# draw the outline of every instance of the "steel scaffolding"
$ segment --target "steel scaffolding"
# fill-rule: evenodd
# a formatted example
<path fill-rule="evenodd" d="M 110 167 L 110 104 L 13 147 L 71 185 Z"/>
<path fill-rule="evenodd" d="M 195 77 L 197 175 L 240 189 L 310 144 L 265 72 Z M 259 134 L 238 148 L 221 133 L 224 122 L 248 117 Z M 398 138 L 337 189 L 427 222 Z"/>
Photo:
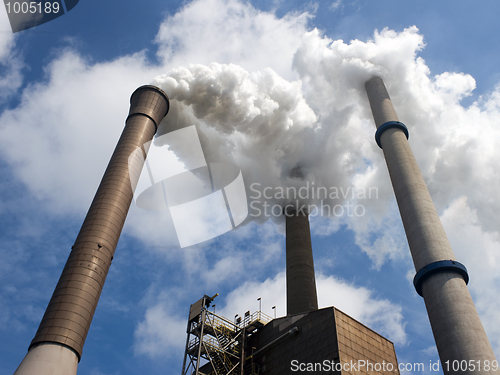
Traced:
<path fill-rule="evenodd" d="M 254 366 L 245 366 L 245 342 L 248 337 L 269 322 L 271 318 L 259 311 L 251 314 L 248 310 L 243 318 L 238 318 L 233 322 L 208 310 L 217 293 L 213 298 L 206 295 L 191 306 L 187 328 L 187 336 L 182 375 L 237 375 L 258 374 Z"/>

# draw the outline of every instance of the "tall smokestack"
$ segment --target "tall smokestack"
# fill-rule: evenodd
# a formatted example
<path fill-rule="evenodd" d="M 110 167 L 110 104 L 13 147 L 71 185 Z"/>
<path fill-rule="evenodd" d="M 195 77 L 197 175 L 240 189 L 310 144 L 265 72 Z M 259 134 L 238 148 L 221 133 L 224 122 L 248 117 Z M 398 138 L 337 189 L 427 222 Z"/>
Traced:
<path fill-rule="evenodd" d="M 138 171 L 137 179 L 144 164 L 143 158 L 134 158 L 132 169 L 129 165 L 129 156 L 138 148 L 142 148 L 145 157 L 148 151 L 143 146 L 152 139 L 156 132 L 159 124 L 168 111 L 169 103 L 167 95 L 155 86 L 141 86 L 131 96 L 131 106 L 124 130 L 115 149 L 68 259 L 39 327 L 24 359 L 16 371 L 14 375 L 67 375 L 76 374 L 77 364 L 81 357 L 84 343 L 115 251 L 133 196 L 129 169 Z"/>
<path fill-rule="evenodd" d="M 287 294 L 287 315 L 291 315 L 316 310 L 318 309 L 312 248 L 308 214 L 287 206 L 284 211 L 286 218 L 286 272 Z"/>
<path fill-rule="evenodd" d="M 468 277 L 465 267 L 456 260 L 433 203 L 408 142 L 408 129 L 398 119 L 387 91 L 381 77 L 372 77 L 365 85 L 377 129 L 376 141 L 383 150 L 417 274 L 414 280 L 415 289 L 424 299 L 436 344 L 445 374 L 500 374 L 490 366 L 486 369 L 485 364 L 491 364 L 495 357 L 476 310 L 467 287 Z M 466 360 L 465 372 L 463 366 L 457 369 L 456 363 L 462 364 Z"/>

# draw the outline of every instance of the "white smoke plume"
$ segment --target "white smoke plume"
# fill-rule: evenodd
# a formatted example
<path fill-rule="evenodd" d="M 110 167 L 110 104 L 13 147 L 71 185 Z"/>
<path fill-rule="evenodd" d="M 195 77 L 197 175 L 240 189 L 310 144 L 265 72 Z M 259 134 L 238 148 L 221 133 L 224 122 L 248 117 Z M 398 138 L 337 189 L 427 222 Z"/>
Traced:
<path fill-rule="evenodd" d="M 393 194 L 383 157 L 373 138 L 375 131 L 363 83 L 375 74 L 383 77 L 400 118 L 410 128 L 410 141 L 439 212 L 448 206 L 451 199 L 469 193 L 469 204 L 484 207 L 477 219 L 489 230 L 495 230 L 499 221 L 493 214 L 498 210 L 498 199 L 491 200 L 498 178 L 494 173 L 493 140 L 498 138 L 498 130 L 492 125 L 498 116 L 498 93 L 482 99 L 468 108 L 461 107 L 460 100 L 471 94 L 476 84 L 471 76 L 460 73 L 446 73 L 432 77 L 428 68 L 418 52 L 425 47 L 423 37 L 414 26 L 400 32 L 384 29 L 366 42 L 355 40 L 347 43 L 324 36 L 317 30 L 305 33 L 293 59 L 293 66 L 301 79 L 289 82 L 269 68 L 251 73 L 234 64 L 190 65 L 173 69 L 167 74 L 156 77 L 153 83 L 166 91 L 171 100 L 171 110 L 158 134 L 186 126 L 196 124 L 208 161 L 229 161 L 242 168 L 249 198 L 270 204 L 266 216 L 263 210 L 249 209 L 259 221 L 278 217 L 279 209 L 271 210 L 297 198 L 301 203 L 331 206 L 322 214 L 332 217 L 333 221 L 346 223 L 355 230 L 357 243 L 380 266 L 386 259 L 402 257 L 405 242 L 400 230 L 393 230 L 384 237 L 383 222 L 389 220 L 398 225 L 398 219 L 390 211 Z M 369 235 L 381 232 L 382 238 L 372 242 Z M 483 183 L 487 191 L 474 189 L 473 185 Z M 308 187 L 308 192 L 297 196 L 303 186 Z M 481 118 L 481 129 L 471 126 Z M 268 199 L 261 194 L 266 186 Z M 490 136 L 479 138 L 479 131 Z M 474 163 L 480 164 L 482 168 L 471 168 Z M 333 210 L 339 204 L 344 210 Z"/>
<path fill-rule="evenodd" d="M 365 216 L 367 207 L 371 209 L 367 215 L 380 221 L 385 214 L 392 195 L 389 183 L 377 181 L 377 170 L 382 160 L 372 139 L 374 132 L 363 83 L 374 74 L 401 77 L 408 76 L 423 63 L 414 57 L 423 46 L 423 39 L 414 26 L 401 33 L 385 30 L 367 43 L 356 41 L 347 44 L 324 37 L 316 30 L 304 34 L 294 58 L 294 67 L 301 79 L 289 82 L 269 68 L 250 73 L 238 65 L 213 63 L 207 66 L 199 64 L 172 69 L 168 74 L 156 77 L 153 83 L 166 91 L 171 100 L 170 112 L 160 129 L 159 134 L 195 124 L 201 136 L 205 155 L 210 162 L 230 161 L 242 169 L 250 204 L 250 217 L 262 221 L 271 218 L 280 220 L 280 208 L 289 203 L 296 205 L 310 205 L 311 214 L 328 216 L 348 223 L 348 216 Z M 366 221 L 360 220 L 358 225 L 366 227 Z M 389 86 L 395 78 L 388 80 Z"/>
<path fill-rule="evenodd" d="M 201 136 L 201 140 L 207 160 L 211 162 L 231 162 L 242 168 L 249 196 L 259 194 L 251 191 L 256 189 L 260 191 L 267 187 L 272 188 L 270 203 L 281 204 L 286 203 L 286 198 L 279 198 L 276 188 L 296 185 L 293 175 L 294 170 L 305 174 L 309 167 L 303 155 L 307 153 L 307 144 L 314 141 L 315 134 L 318 130 L 318 117 L 306 103 L 302 95 L 300 82 L 289 82 L 279 76 L 271 69 L 250 73 L 238 66 L 213 63 L 209 66 L 193 65 L 172 70 L 168 76 L 157 77 L 154 83 L 164 89 L 171 98 L 171 110 L 158 133 L 195 124 Z"/>

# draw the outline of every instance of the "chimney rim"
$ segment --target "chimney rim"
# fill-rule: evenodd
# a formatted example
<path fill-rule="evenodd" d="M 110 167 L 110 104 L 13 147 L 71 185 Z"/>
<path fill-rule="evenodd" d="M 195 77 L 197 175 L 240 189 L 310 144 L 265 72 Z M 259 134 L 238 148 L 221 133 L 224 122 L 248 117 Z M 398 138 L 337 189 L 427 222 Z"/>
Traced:
<path fill-rule="evenodd" d="M 137 88 L 132 94 L 130 98 L 131 105 L 132 103 L 132 99 L 138 92 L 143 90 L 150 89 L 154 90 L 161 94 L 166 100 L 169 105 L 170 100 L 168 96 L 162 89 L 157 86 L 147 84 L 149 85 L 143 85 Z"/>

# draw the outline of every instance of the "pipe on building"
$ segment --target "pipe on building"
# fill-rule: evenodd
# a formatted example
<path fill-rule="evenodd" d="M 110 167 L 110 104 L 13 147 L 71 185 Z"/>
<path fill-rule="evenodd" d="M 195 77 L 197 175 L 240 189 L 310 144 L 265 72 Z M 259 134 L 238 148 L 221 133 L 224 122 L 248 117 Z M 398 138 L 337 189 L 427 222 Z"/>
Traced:
<path fill-rule="evenodd" d="M 299 210 L 298 212 L 293 208 L 284 210 L 284 214 L 286 218 L 286 272 L 287 294 L 287 315 L 309 312 L 318 309 L 317 293 L 316 289 L 314 268 L 310 229 L 308 214 Z"/>
<path fill-rule="evenodd" d="M 381 77 L 372 77 L 365 85 L 371 108 L 377 129 L 376 139 L 384 154 L 417 274 L 415 280 L 415 287 L 424 300 L 438 351 L 445 374 L 499 374 L 500 371 L 486 370 L 484 365 L 493 361 L 495 357 L 466 285 L 468 278 L 465 267 L 456 260 L 440 220 L 408 142 L 408 130 L 399 120 Z M 453 371 L 453 361 L 465 361 L 475 364 L 475 369 L 468 365 L 465 370 Z"/>
<path fill-rule="evenodd" d="M 161 121 L 168 111 L 169 103 L 167 95 L 157 87 L 146 85 L 138 88 L 132 95 L 130 100 L 131 104 L 125 127 L 109 163 L 62 273 L 36 334 L 29 347 L 28 353 L 14 375 L 65 375 L 76 374 L 77 364 L 81 357 L 84 344 L 125 220 L 133 197 L 133 190 L 130 177 L 131 171 L 138 180 L 148 151 L 144 147 L 154 136 Z M 143 150 L 144 158 L 135 158 L 130 166 L 129 156 L 138 148 Z"/>
<path fill-rule="evenodd" d="M 285 338 L 289 336 L 293 336 L 298 334 L 300 332 L 299 331 L 298 327 L 293 327 L 285 333 L 280 336 L 264 346 L 245 359 L 245 361 L 252 359 L 264 352 L 266 350 L 270 348 L 278 343 Z"/>

